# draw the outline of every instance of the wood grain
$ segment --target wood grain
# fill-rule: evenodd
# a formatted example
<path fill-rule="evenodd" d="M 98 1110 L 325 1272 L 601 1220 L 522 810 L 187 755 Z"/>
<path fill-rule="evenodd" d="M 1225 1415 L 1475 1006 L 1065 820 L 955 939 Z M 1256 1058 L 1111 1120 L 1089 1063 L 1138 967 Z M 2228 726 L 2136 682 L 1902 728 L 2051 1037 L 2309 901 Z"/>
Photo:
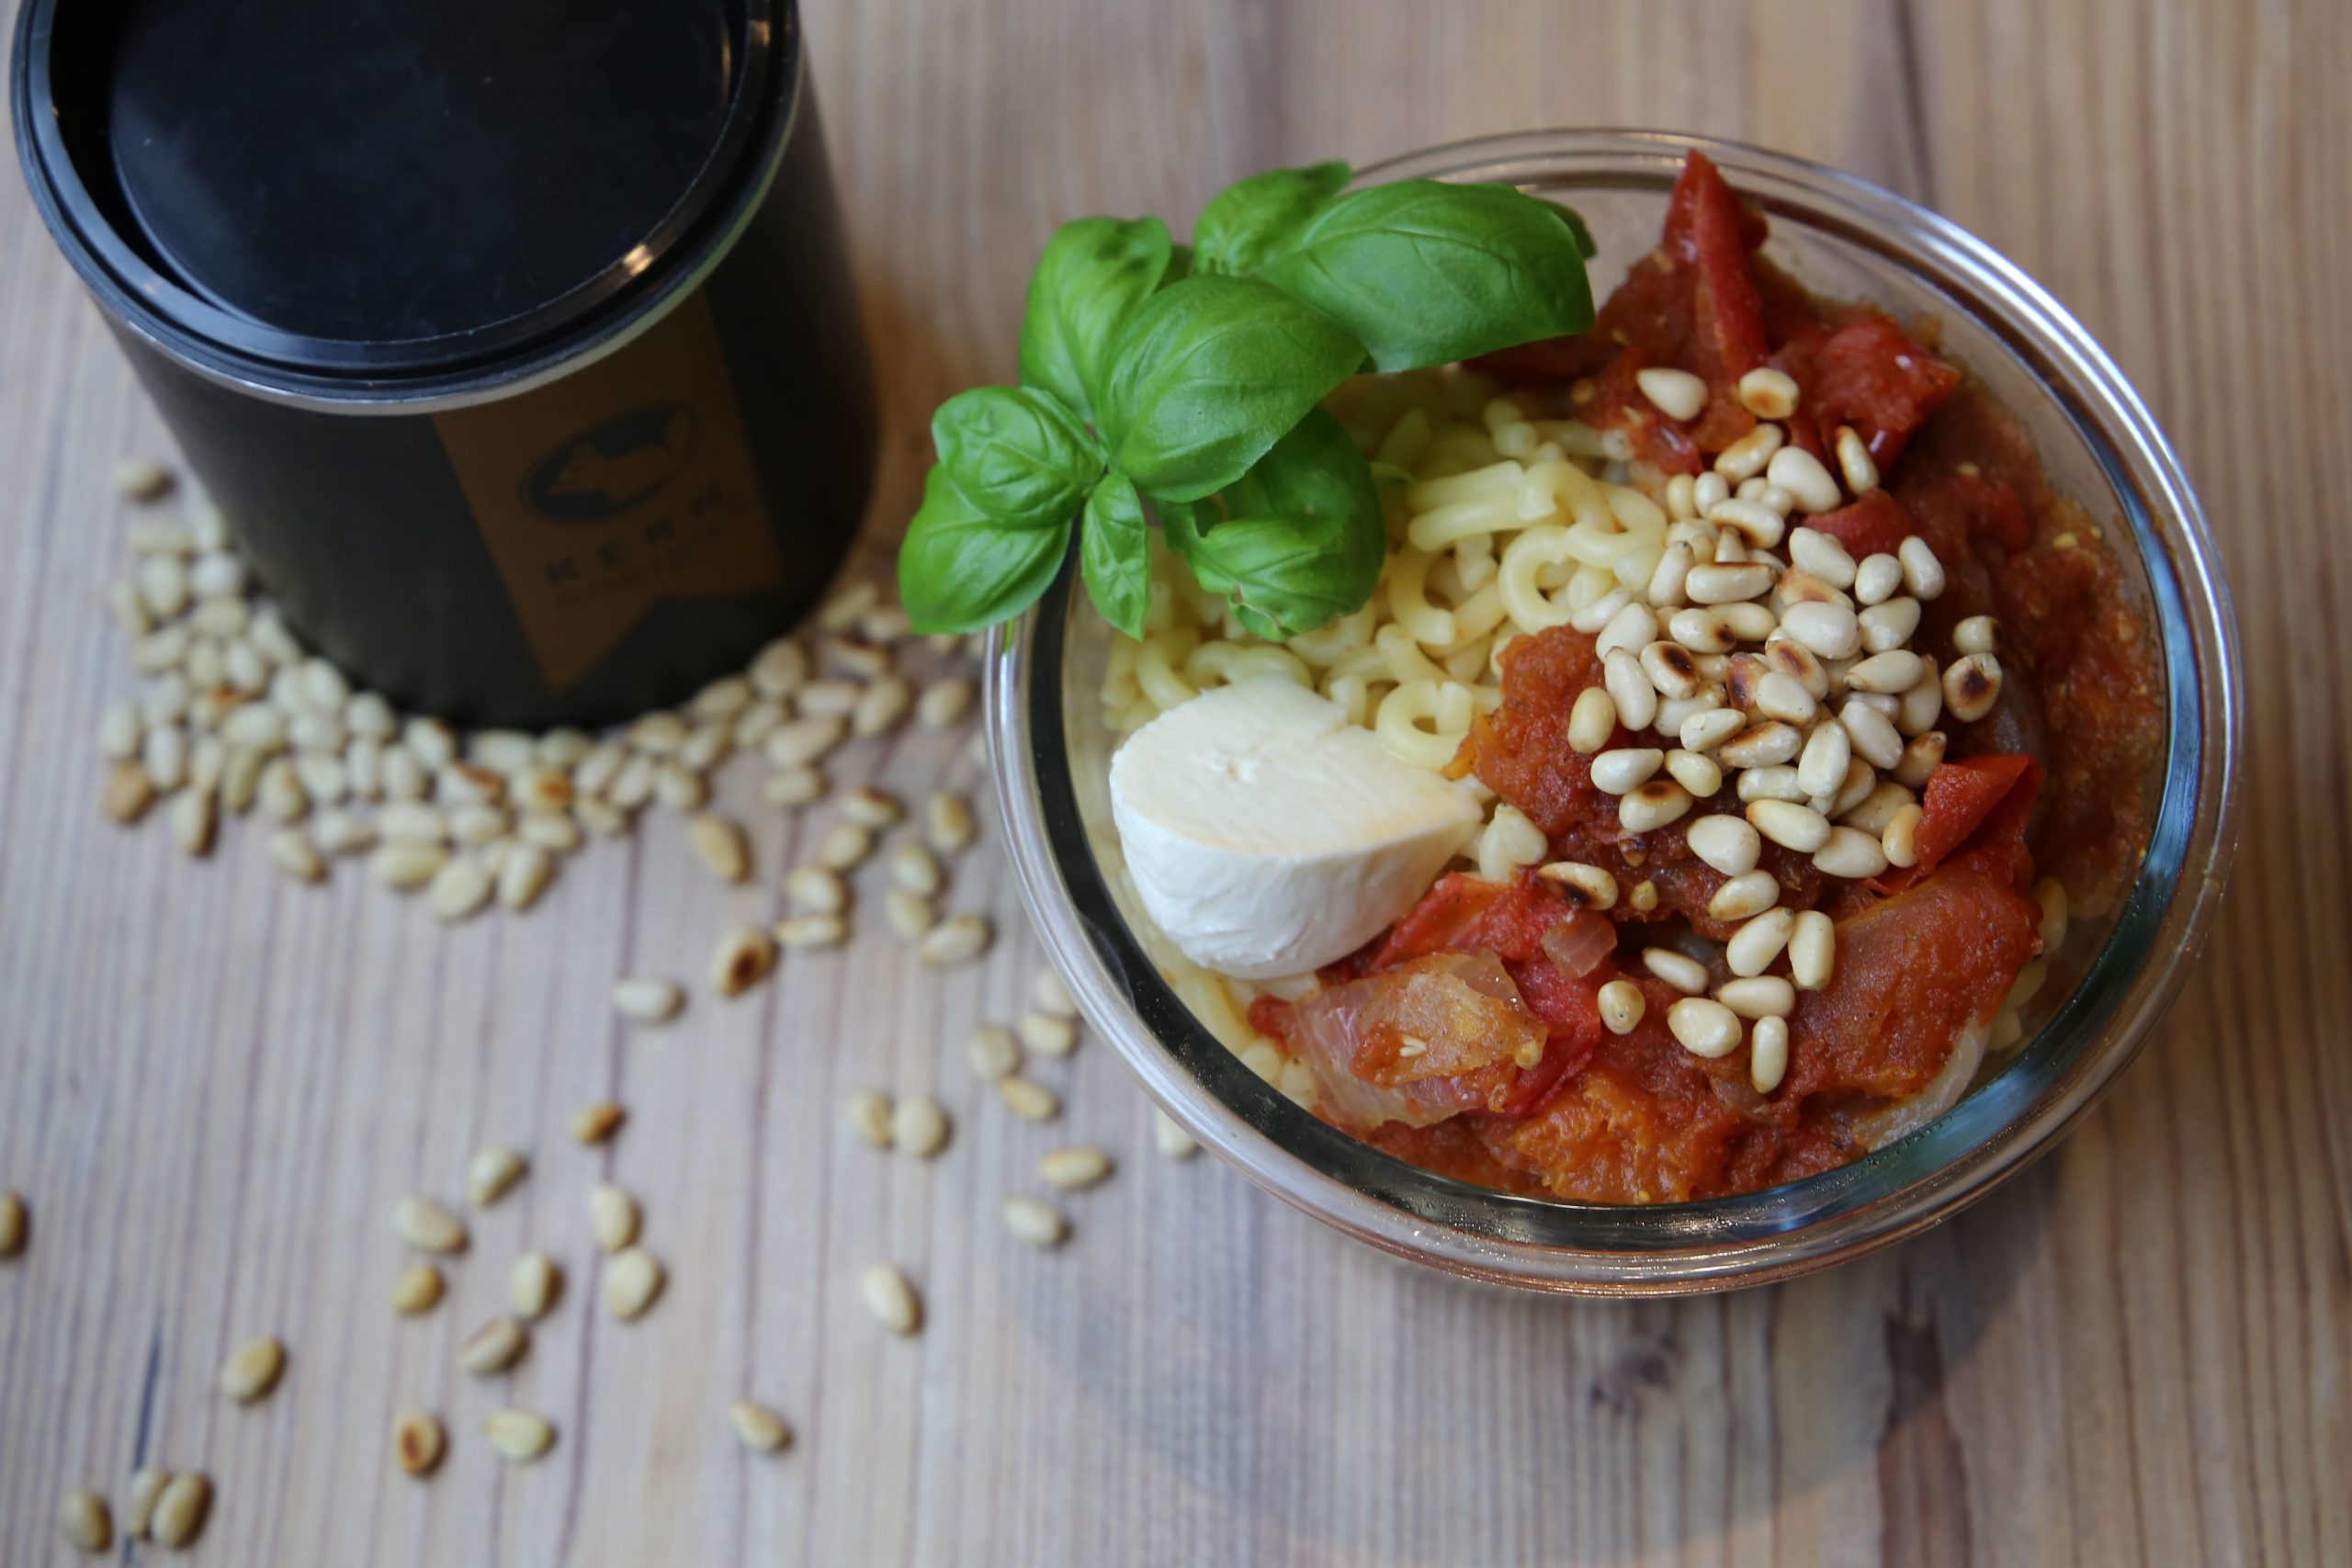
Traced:
<path fill-rule="evenodd" d="M 957 872 L 956 904 L 992 911 L 1008 935 L 986 965 L 937 976 L 876 935 L 662 1032 L 616 1028 L 603 989 L 623 970 L 699 974 L 714 931 L 772 898 L 710 885 L 668 820 L 574 863 L 541 910 L 451 931 L 347 874 L 324 891 L 286 885 L 245 829 L 206 866 L 98 820 L 95 712 L 130 683 L 100 599 L 123 558 L 107 466 L 164 438 L 13 180 L 0 197 L 0 1180 L 31 1201 L 32 1249 L 0 1269 L 0 1562 L 63 1561 L 52 1518 L 63 1488 L 116 1489 L 135 1463 L 204 1467 L 220 1493 L 198 1560 L 218 1562 L 1426 1563 L 2311 1563 L 2352 1562 L 2352 931 L 2342 890 L 2352 882 L 2352 558 L 2338 513 L 2352 485 L 2351 11 L 2325 0 L 1607 5 L 1388 0 L 809 0 L 808 22 L 893 432 L 868 557 L 876 560 L 915 494 L 923 416 L 949 390 L 1009 375 L 1023 276 L 1047 224 L 1090 209 L 1190 211 L 1222 182 L 1267 163 L 1383 155 L 1463 134 L 1555 124 L 1652 124 L 1741 136 L 1851 169 L 1927 200 L 2015 257 L 2082 316 L 2143 389 L 2201 485 L 2234 581 L 2253 678 L 2236 891 L 2181 1003 L 2142 1062 L 2061 1151 L 1963 1218 L 1901 1249 L 1793 1286 L 1680 1304 L 1566 1304 L 1472 1291 L 1344 1244 L 1214 1166 L 1153 1156 L 1142 1100 L 1099 1043 L 1054 1073 L 1069 1111 L 1051 1129 L 1003 1116 L 961 1065 L 968 1022 L 1017 1010 L 1035 961 L 993 832 Z M 530 1179 L 483 1216 L 436 1315 L 392 1319 L 390 1204 L 413 1189 L 457 1194 L 469 1150 L 495 1138 L 533 1152 Z M 672 1285 L 647 1321 L 621 1328 L 594 1310 L 582 1194 L 605 1174 L 640 1192 Z M 501 1301 L 505 1260 L 527 1243 L 564 1258 L 571 1293 L 505 1389 L 456 1372 L 452 1347 Z M 1051 1256 L 1011 1245 L 994 1213 L 1046 1147 L 1084 1137 L 1120 1152 L 1117 1179 L 1070 1201 L 1078 1236 Z M 837 1126 L 843 1094 L 935 1087 L 957 1114 L 956 1142 L 932 1168 L 875 1155 Z M 855 1270 L 886 1257 L 908 1266 L 930 1303 L 921 1338 L 880 1335 L 855 1300 Z M 210 1391 L 227 1350 L 264 1330 L 287 1337 L 292 1367 L 267 1404 L 236 1409 Z M 450 1462 L 420 1485 L 388 1461 L 391 1411 L 413 1400 L 449 1418 Z M 493 1463 L 479 1427 L 501 1401 L 546 1411 L 562 1437 L 536 1468 Z M 974 776 L 958 743 L 915 739 L 860 761 L 896 788 Z M 781 1460 L 741 1453 L 723 1411 L 747 1393 L 775 1404 L 802 1434 Z M 609 1095 L 632 1119 L 608 1152 L 565 1140 L 570 1111 Z M 772 878 L 825 815 L 760 818 L 759 853 Z"/>

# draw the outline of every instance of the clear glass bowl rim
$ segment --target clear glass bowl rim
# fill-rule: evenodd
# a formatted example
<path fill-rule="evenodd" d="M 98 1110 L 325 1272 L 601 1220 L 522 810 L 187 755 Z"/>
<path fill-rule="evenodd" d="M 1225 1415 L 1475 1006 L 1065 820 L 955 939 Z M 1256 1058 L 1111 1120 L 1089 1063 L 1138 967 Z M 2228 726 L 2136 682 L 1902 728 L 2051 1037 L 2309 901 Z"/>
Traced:
<path fill-rule="evenodd" d="M 1537 1290 L 1608 1295 L 1684 1294 L 1789 1278 L 1890 1245 L 1956 1213 L 2044 1152 L 2112 1086 L 2171 1002 L 2202 943 L 2233 854 L 2242 707 L 2239 642 L 2229 592 L 2204 514 L 2178 460 L 2137 393 L 2079 322 L 2018 268 L 1956 225 L 1886 190 L 1835 169 L 1726 140 L 1643 130 L 1554 130 L 1470 139 L 1406 154 L 1361 172 L 1362 183 L 1413 177 L 1665 189 L 1689 150 L 1701 150 L 1764 209 L 1890 259 L 1940 289 L 2027 363 L 2066 412 L 2114 488 L 2148 576 L 2170 697 L 2163 795 L 2147 854 L 2103 952 L 2017 1063 L 1928 1127 L 1853 1163 L 1796 1183 L 1736 1197 L 1641 1207 L 1582 1204 L 1497 1192 L 1410 1167 L 1326 1125 L 1263 1084 L 1191 1016 L 1124 926 L 1080 821 L 1064 749 L 1061 654 L 1077 571 L 1071 566 L 1028 615 L 995 634 L 988 661 L 986 712 L 991 767 L 1015 871 L 1044 944 L 1087 1016 L 1161 1108 L 1197 1139 L 1268 1191 L 1365 1243 L 1466 1278 Z"/>

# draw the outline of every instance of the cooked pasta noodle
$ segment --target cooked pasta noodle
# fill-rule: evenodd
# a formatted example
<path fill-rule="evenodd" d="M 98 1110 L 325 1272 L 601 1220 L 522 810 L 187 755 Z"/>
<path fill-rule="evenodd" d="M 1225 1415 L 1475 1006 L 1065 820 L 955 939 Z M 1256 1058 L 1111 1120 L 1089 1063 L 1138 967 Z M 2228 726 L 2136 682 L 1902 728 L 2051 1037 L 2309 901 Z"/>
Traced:
<path fill-rule="evenodd" d="M 1530 523 L 1544 521 L 1565 510 L 1573 521 L 1605 529 L 1613 522 L 1605 498 L 1598 483 L 1580 468 L 1555 451 L 1529 467 L 1521 485 L 1521 516 Z"/>
<path fill-rule="evenodd" d="M 1370 728 L 1374 707 L 1371 684 L 1360 676 L 1338 675 L 1329 678 L 1322 688 L 1322 694 L 1346 710 L 1351 723 Z"/>
<path fill-rule="evenodd" d="M 1664 510 L 1641 491 L 1622 485 L 1609 484 L 1604 491 L 1609 508 L 1622 528 L 1630 533 L 1645 534 L 1662 534 L 1669 522 Z"/>
<path fill-rule="evenodd" d="M 1318 628 L 1294 637 L 1283 647 L 1311 665 L 1329 668 L 1347 656 L 1370 647 L 1378 623 L 1378 607 L 1375 601 L 1349 615 L 1340 617 Z"/>
<path fill-rule="evenodd" d="M 1182 678 L 1203 690 L 1259 676 L 1275 676 L 1310 688 L 1315 684 L 1306 662 L 1285 648 L 1267 644 L 1223 640 L 1203 643 L 1184 660 Z"/>
<path fill-rule="evenodd" d="M 1519 489 L 1526 471 L 1518 462 L 1504 460 L 1473 471 L 1423 480 L 1408 491 L 1405 499 L 1408 507 L 1416 512 L 1438 511 L 1453 505 L 1510 494 Z"/>
<path fill-rule="evenodd" d="M 1560 447 L 1570 457 L 1601 460 L 1607 457 L 1600 432 L 1577 421 L 1539 420 L 1532 422 L 1540 438 Z"/>
<path fill-rule="evenodd" d="M 1430 418 L 1425 409 L 1412 408 L 1400 417 L 1381 442 L 1374 454 L 1375 460 L 1397 468 L 1411 469 L 1427 452 L 1430 434 Z"/>
<path fill-rule="evenodd" d="M 1455 543 L 1452 557 L 1453 571 L 1464 591 L 1474 593 L 1492 581 L 1498 566 L 1494 534 L 1482 534 L 1466 537 Z"/>
<path fill-rule="evenodd" d="M 1524 422 L 1515 422 L 1501 426 L 1493 432 L 1493 439 L 1498 451 L 1509 457 L 1523 458 L 1532 454 L 1539 445 L 1541 437 L 1532 425 Z"/>
<path fill-rule="evenodd" d="M 1112 640 L 1103 688 L 1103 698 L 1108 705 L 1124 705 L 1131 704 L 1142 694 L 1135 673 L 1141 644 L 1133 639 L 1122 637 Z"/>
<path fill-rule="evenodd" d="M 1391 671 L 1387 656 L 1376 643 L 1352 650 L 1329 666 L 1327 674 L 1331 677 L 1347 676 L 1374 682 L 1392 682 L 1397 678 Z"/>
<path fill-rule="evenodd" d="M 1467 734 L 1476 705 L 1469 687 L 1450 679 L 1436 681 L 1416 680 L 1401 683 L 1379 703 L 1373 728 L 1385 747 L 1395 755 L 1433 771 L 1449 764 Z"/>
<path fill-rule="evenodd" d="M 1476 682 L 1485 671 L 1487 661 L 1487 639 L 1479 637 L 1442 659 L 1441 666 L 1451 679 L 1468 686 Z"/>
<path fill-rule="evenodd" d="M 1498 682 L 1501 670 L 1501 661 L 1505 651 L 1520 634 L 1515 629 L 1504 631 L 1497 635 L 1489 648 L 1488 658 L 1489 671 Z"/>
<path fill-rule="evenodd" d="M 1506 397 L 1495 397 L 1486 400 L 1479 411 L 1479 417 L 1490 432 L 1498 431 L 1508 425 L 1523 422 L 1525 417 L 1521 407 L 1515 400 Z"/>
<path fill-rule="evenodd" d="M 1442 658 L 1484 640 L 1508 617 L 1499 580 L 1489 581 L 1457 605 L 1454 613 L 1460 636 L 1453 642 L 1432 649 L 1432 653 Z"/>
<path fill-rule="evenodd" d="M 1204 1027 L 1238 1055 L 1265 1047 L 1263 1037 L 1248 1022 L 1245 1001 L 1237 996 L 1232 981 L 1187 960 L 1154 931 L 1146 938 L 1172 988 Z M 1314 1103 L 1311 1075 L 1302 1084 L 1295 1080 L 1276 1086 L 1304 1105 Z"/>
<path fill-rule="evenodd" d="M 1499 456 L 1487 433 L 1465 423 L 1452 423 L 1434 432 L 1418 471 L 1426 476 L 1451 476 L 1494 464 Z"/>
<path fill-rule="evenodd" d="M 1449 679 L 1423 649 L 1423 646 L 1399 624 L 1381 627 L 1375 637 L 1375 644 L 1392 680 L 1400 682 L 1421 681 L 1442 682 Z"/>
<path fill-rule="evenodd" d="M 1173 661 L 1190 650 L 1192 640 L 1178 634 L 1162 634 L 1146 638 L 1137 660 L 1136 676 L 1144 695 L 1164 711 L 1198 694 L 1197 690 L 1176 671 Z"/>
<path fill-rule="evenodd" d="M 1432 553 L 1467 538 L 1501 532 L 1521 525 L 1514 495 L 1508 491 L 1480 495 L 1414 515 L 1408 528 L 1408 538 L 1417 550 Z"/>
<path fill-rule="evenodd" d="M 1433 562 L 1430 555 L 1408 546 L 1395 552 L 1388 568 L 1386 592 L 1391 616 L 1414 640 L 1440 644 L 1450 643 L 1459 635 L 1453 615 L 1430 604 L 1426 595 L 1427 580 Z"/>
<path fill-rule="evenodd" d="M 1566 599 L 1554 599 L 1541 585 L 1539 574 L 1543 568 L 1564 564 L 1571 558 L 1570 530 L 1555 525 L 1545 525 L 1523 531 L 1503 552 L 1497 588 L 1513 626 L 1525 633 L 1568 623 L 1574 612 Z"/>

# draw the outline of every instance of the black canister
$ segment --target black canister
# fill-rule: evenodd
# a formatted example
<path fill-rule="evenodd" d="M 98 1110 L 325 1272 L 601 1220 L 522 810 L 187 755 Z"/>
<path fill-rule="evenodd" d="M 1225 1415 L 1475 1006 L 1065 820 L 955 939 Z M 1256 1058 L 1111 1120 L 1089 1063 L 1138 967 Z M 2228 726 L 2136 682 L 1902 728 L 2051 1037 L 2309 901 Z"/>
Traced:
<path fill-rule="evenodd" d="M 535 0 L 26 0 L 17 29 L 11 90 L 20 155 L 35 200 L 261 578 L 311 645 L 400 704 L 470 723 L 531 727 L 609 720 L 673 702 L 749 656 L 822 590 L 853 537 L 868 490 L 876 438 L 873 391 L 834 196 L 792 0 L 639 0 L 602 6 Z"/>

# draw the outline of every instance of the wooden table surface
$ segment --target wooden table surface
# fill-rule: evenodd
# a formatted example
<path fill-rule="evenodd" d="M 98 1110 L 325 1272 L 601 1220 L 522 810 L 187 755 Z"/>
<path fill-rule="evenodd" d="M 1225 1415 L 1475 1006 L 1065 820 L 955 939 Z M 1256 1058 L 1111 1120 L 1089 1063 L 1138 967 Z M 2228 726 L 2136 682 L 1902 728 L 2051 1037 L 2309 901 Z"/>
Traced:
<path fill-rule="evenodd" d="M 1342 1242 L 1210 1162 L 1155 1156 L 1143 1100 L 1099 1042 L 1047 1069 L 1069 1110 L 1050 1129 L 1004 1115 L 962 1063 L 970 1021 L 1015 1011 L 1037 962 L 993 828 L 958 873 L 957 905 L 991 910 L 1007 934 L 985 965 L 935 975 L 879 932 L 659 1033 L 616 1028 L 603 993 L 625 969 L 698 974 L 722 920 L 767 909 L 795 827 L 760 814 L 761 889 L 724 893 L 690 861 L 673 817 L 576 861 L 540 909 L 449 930 L 347 870 L 325 890 L 285 882 L 247 823 L 206 864 L 99 819 L 96 712 L 132 685 L 101 595 L 126 560 L 108 465 L 165 438 L 12 177 L 0 191 L 0 1179 L 31 1202 L 32 1247 L 0 1269 L 0 1564 L 65 1562 L 54 1512 L 65 1487 L 116 1492 L 135 1463 L 207 1470 L 219 1496 L 196 1559 L 220 1564 L 511 1563 L 2352 1562 L 2352 556 L 2342 513 L 2352 486 L 2352 10 L 2327 2 L 1603 5 L 1255 0 L 811 0 L 807 23 L 888 400 L 889 456 L 868 546 L 877 562 L 915 494 L 927 411 L 955 388 L 1009 377 L 1024 270 L 1049 224 L 1091 210 L 1190 212 L 1222 182 L 1269 163 L 1377 156 L 1468 133 L 1556 124 L 1643 124 L 1728 133 L 1840 165 L 1927 201 L 2011 254 L 2083 317 L 2147 397 L 2202 488 L 2238 594 L 2249 676 L 2243 852 L 2211 947 L 2145 1057 L 2059 1152 L 1953 1224 L 1898 1249 L 1789 1287 L 1672 1304 L 1568 1303 L 1472 1291 Z M 457 1195 L 469 1152 L 492 1140 L 530 1151 L 531 1178 L 485 1214 L 439 1313 L 394 1319 L 392 1201 L 416 1189 Z M 633 1327 L 592 1310 L 582 1191 L 607 1173 L 642 1194 L 670 1290 Z M 571 1262 L 571 1292 L 506 1388 L 457 1371 L 453 1346 L 502 1300 L 504 1259 L 528 1244 Z M 1078 1233 L 1055 1255 L 1012 1244 L 996 1216 L 1046 1147 L 1088 1138 L 1119 1153 L 1118 1177 L 1069 1202 Z M 956 1141 L 933 1166 L 875 1154 L 840 1129 L 841 1098 L 865 1086 L 937 1089 L 956 1115 Z M 285 1385 L 253 1409 L 212 1391 L 228 1348 L 266 1331 L 292 1347 Z M 929 1301 L 920 1338 L 882 1334 L 856 1299 L 858 1269 L 900 1261 Z M 852 760 L 899 789 L 978 776 L 960 744 L 932 737 Z M 448 1418 L 454 1451 L 429 1483 L 395 1472 L 389 1413 L 413 1401 Z M 536 1467 L 496 1463 L 480 1423 L 502 1401 L 546 1411 L 561 1438 Z M 723 1411 L 747 1393 L 783 1409 L 801 1437 L 780 1459 L 741 1451 Z M 631 1118 L 608 1151 L 573 1146 L 568 1114 L 611 1095 Z"/>

